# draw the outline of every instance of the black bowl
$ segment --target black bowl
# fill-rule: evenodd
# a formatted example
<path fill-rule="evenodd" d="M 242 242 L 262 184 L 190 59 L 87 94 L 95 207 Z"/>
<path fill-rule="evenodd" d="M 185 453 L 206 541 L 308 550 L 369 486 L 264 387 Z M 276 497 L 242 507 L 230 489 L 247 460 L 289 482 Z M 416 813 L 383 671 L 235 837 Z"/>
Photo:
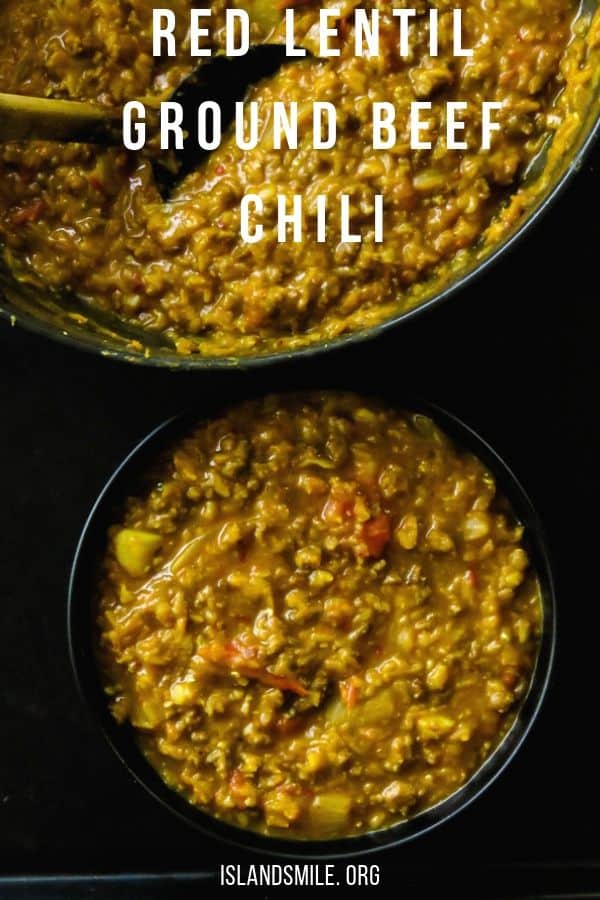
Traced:
<path fill-rule="evenodd" d="M 379 831 L 341 839 L 318 841 L 291 840 L 269 837 L 233 826 L 203 812 L 166 785 L 138 748 L 133 727 L 129 724 L 119 725 L 111 715 L 97 665 L 93 640 L 95 587 L 100 561 L 106 548 L 106 536 L 109 525 L 116 521 L 125 499 L 143 488 L 148 482 L 148 473 L 161 451 L 190 429 L 193 423 L 223 408 L 221 403 L 199 413 L 187 413 L 166 421 L 140 442 L 111 476 L 94 505 L 85 525 L 75 553 L 69 586 L 68 629 L 71 660 L 80 692 L 113 749 L 135 779 L 166 807 L 191 825 L 210 836 L 244 848 L 285 857 L 302 858 L 336 858 L 367 853 L 405 843 L 445 822 L 472 803 L 503 771 L 521 746 L 537 715 L 546 692 L 553 662 L 556 632 L 555 594 L 551 566 L 540 520 L 515 475 L 487 443 L 459 419 L 433 404 L 419 400 L 386 397 L 390 404 L 429 416 L 461 447 L 475 454 L 495 476 L 498 486 L 525 528 L 524 542 L 540 581 L 543 606 L 543 627 L 537 659 L 529 689 L 510 729 L 494 752 L 464 786 L 440 803 L 408 820 Z"/>

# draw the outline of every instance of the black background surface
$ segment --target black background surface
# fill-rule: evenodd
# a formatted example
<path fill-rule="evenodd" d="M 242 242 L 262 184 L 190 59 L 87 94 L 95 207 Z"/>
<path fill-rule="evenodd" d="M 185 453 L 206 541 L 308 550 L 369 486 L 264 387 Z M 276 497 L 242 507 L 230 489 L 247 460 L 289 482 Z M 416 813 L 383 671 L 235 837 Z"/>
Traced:
<path fill-rule="evenodd" d="M 596 491 L 600 445 L 597 342 L 599 241 L 596 220 L 600 180 L 600 147 L 534 232 L 480 281 L 442 307 L 376 341 L 311 361 L 252 374 L 179 374 L 127 366 L 63 347 L 0 323 L 2 425 L 0 519 L 0 721 L 0 867 L 6 873 L 200 870 L 213 868 L 219 860 L 242 862 L 241 852 L 211 842 L 175 819 L 133 782 L 91 722 L 75 688 L 66 650 L 66 585 L 75 543 L 89 508 L 106 479 L 129 449 L 155 425 L 186 407 L 202 408 L 206 396 L 233 398 L 241 379 L 258 387 L 350 385 L 372 391 L 387 383 L 437 402 L 477 429 L 513 467 L 545 522 L 557 574 L 559 613 L 558 657 L 550 692 L 540 717 L 521 752 L 497 783 L 469 809 L 436 832 L 376 861 L 425 873 L 516 862 L 570 862 L 600 859 L 597 816 L 600 787 L 598 738 L 600 650 L 598 578 L 598 537 L 600 530 Z"/>

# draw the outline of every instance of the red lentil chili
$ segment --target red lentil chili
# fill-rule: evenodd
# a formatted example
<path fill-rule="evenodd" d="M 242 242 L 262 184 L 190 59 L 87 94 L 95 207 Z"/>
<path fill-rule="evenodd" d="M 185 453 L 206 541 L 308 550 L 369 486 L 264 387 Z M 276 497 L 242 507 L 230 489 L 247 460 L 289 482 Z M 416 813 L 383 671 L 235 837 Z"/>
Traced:
<path fill-rule="evenodd" d="M 129 499 L 124 514 L 110 529 L 98 597 L 98 651 L 105 684 L 115 718 L 133 723 L 143 752 L 170 786 L 211 814 L 245 828 L 297 838 L 330 838 L 385 828 L 439 802 L 464 784 L 496 747 L 509 728 L 530 683 L 542 621 L 539 585 L 523 545 L 523 530 L 483 463 L 454 445 L 430 419 L 350 394 L 283 395 L 247 402 L 194 429 L 164 456 L 146 493 Z"/>
<path fill-rule="evenodd" d="M 439 0 L 439 56 L 429 56 L 429 3 L 416 0 L 329 0 L 323 4 L 338 7 L 343 21 L 339 58 L 293 62 L 252 89 L 247 99 L 259 103 L 265 138 L 252 150 L 240 150 L 231 135 L 182 184 L 169 203 L 161 203 L 150 164 L 151 149 L 137 154 L 89 146 L 37 143 L 0 145 L 0 236 L 8 264 L 20 278 L 80 295 L 89 305 L 165 338 L 183 354 L 244 355 L 293 349 L 370 326 L 417 304 L 467 265 L 471 248 L 500 240 L 531 202 L 531 194 L 518 188 L 521 176 L 548 136 L 557 133 L 557 150 L 564 153 L 580 128 L 594 69 L 588 53 L 598 46 L 598 22 L 577 14 L 577 0 Z M 4 0 L 0 9 L 0 90 L 70 99 L 87 99 L 112 108 L 137 98 L 165 99 L 195 64 L 185 49 L 191 3 L 175 0 L 165 4 L 176 13 L 176 58 L 152 57 L 152 0 Z M 298 149 L 271 147 L 268 126 L 275 101 L 300 103 Z M 305 232 L 300 244 L 277 242 L 277 196 L 303 197 Z M 371 59 L 354 55 L 354 9 L 380 12 L 380 56 Z M 313 150 L 309 125 L 314 101 L 327 101 L 337 109 L 337 145 L 327 150 Z M 372 150 L 372 103 L 392 102 L 400 122 L 396 143 L 386 151 Z M 282 12 L 271 0 L 247 0 L 255 19 L 252 41 L 277 40 Z M 414 101 L 428 101 L 432 150 L 410 150 L 407 110 Z M 445 134 L 446 102 L 467 101 L 465 151 L 448 151 Z M 240 236 L 241 200 L 248 193 L 261 197 L 263 238 L 254 245 Z M 310 47 L 321 4 L 295 3 L 297 43 Z M 480 150 L 482 102 L 502 103 L 490 153 Z M 399 58 L 397 9 L 416 7 L 409 59 Z M 462 8 L 465 46 L 474 49 L 472 58 L 453 58 L 452 8 Z M 214 52 L 224 47 L 225 0 L 213 0 L 210 45 Z M 317 197 L 327 198 L 328 240 L 320 244 L 316 237 Z M 342 193 L 361 243 L 341 240 Z M 376 195 L 384 196 L 384 242 L 375 243 L 374 206 Z M 507 195 L 515 200 L 502 212 Z"/>

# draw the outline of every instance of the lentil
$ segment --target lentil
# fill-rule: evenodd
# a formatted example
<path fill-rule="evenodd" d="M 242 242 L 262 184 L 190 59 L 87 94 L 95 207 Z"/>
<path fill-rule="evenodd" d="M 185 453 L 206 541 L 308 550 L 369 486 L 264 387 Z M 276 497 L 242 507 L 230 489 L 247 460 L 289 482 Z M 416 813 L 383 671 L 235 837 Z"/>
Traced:
<path fill-rule="evenodd" d="M 275 396 L 248 402 L 192 430 L 160 463 L 147 493 L 129 500 L 122 518 L 111 527 L 99 585 L 97 652 L 114 716 L 135 726 L 142 750 L 168 784 L 210 813 L 242 827 L 298 838 L 328 838 L 386 827 L 437 803 L 462 786 L 496 747 L 509 728 L 530 683 L 542 621 L 539 585 L 522 543 L 523 529 L 482 463 L 452 443 L 429 419 L 347 393 Z"/>
<path fill-rule="evenodd" d="M 334 0 L 342 16 L 340 58 L 292 62 L 251 90 L 248 99 L 259 103 L 265 139 L 250 151 L 237 148 L 232 135 L 184 181 L 169 203 L 161 203 L 153 178 L 148 151 L 136 154 L 84 145 L 8 144 L 0 148 L 0 233 L 9 263 L 18 275 L 46 286 L 74 291 L 96 308 L 166 337 L 180 352 L 235 356 L 291 349 L 372 325 L 419 302 L 434 283 L 451 279 L 478 242 L 498 241 L 532 201 L 531 194 L 517 190 L 520 177 L 548 135 L 565 127 L 571 141 L 577 131 L 591 78 L 582 31 L 567 49 L 578 7 L 576 0 L 485 0 L 439 0 L 439 56 L 428 56 L 430 3 L 417 0 L 408 57 L 400 59 L 397 12 L 408 5 L 407 0 L 363 0 L 362 8 L 380 13 L 380 56 L 354 56 L 354 0 Z M 0 90 L 63 98 L 89 99 L 111 107 L 136 98 L 165 99 L 192 67 L 185 36 L 190 4 L 183 0 L 167 3 L 176 15 L 176 57 L 152 57 L 152 0 L 4 0 L 0 13 Z M 273 102 L 299 102 L 299 149 L 267 145 Z M 277 243 L 277 195 L 303 197 L 305 225 L 303 243 Z M 313 101 L 332 102 L 337 110 L 338 141 L 330 150 L 313 150 L 309 133 Z M 372 151 L 371 107 L 380 101 L 394 104 L 400 121 L 395 144 L 385 151 Z M 410 103 L 426 99 L 433 105 L 427 115 L 432 151 L 411 151 L 407 123 Z M 445 108 L 448 100 L 469 101 L 464 136 L 468 151 L 447 150 Z M 240 237 L 240 199 L 248 193 L 261 197 L 262 240 L 250 245 Z M 272 3 L 254 2 L 253 42 L 278 39 L 281 15 Z M 501 132 L 494 135 L 490 153 L 479 150 L 482 101 L 501 101 Z M 310 2 L 295 9 L 297 42 L 311 49 L 320 10 Z M 473 57 L 453 58 L 452 8 L 462 8 L 466 47 L 473 48 Z M 224 47 L 225 0 L 212 0 L 210 50 Z M 353 229 L 363 238 L 359 244 L 333 238 L 341 233 L 340 193 L 348 196 Z M 320 243 L 314 226 L 319 196 L 327 199 L 329 240 Z M 375 241 L 374 197 L 384 195 L 384 242 Z M 498 210 L 509 192 L 515 198 L 506 215 Z"/>

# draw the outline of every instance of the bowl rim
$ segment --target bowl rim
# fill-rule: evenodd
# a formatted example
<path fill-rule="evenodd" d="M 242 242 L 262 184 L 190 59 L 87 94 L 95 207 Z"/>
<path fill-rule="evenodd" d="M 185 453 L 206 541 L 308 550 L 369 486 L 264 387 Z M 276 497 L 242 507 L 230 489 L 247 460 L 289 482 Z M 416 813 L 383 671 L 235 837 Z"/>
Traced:
<path fill-rule="evenodd" d="M 100 556 L 106 545 L 106 530 L 117 510 L 159 454 L 191 426 L 246 399 L 257 396 L 255 392 L 214 403 L 212 410 L 190 410 L 165 420 L 137 443 L 110 475 L 89 512 L 76 547 L 68 584 L 67 627 L 69 655 L 80 698 L 112 749 L 133 778 L 164 807 L 203 834 L 241 849 L 293 860 L 332 860 L 366 855 L 384 849 L 403 845 L 448 822 L 482 795 L 504 771 L 521 748 L 538 715 L 550 683 L 556 647 L 556 595 L 553 571 L 544 529 L 532 503 L 513 471 L 483 437 L 454 414 L 434 403 L 412 396 L 391 397 L 389 392 L 361 394 L 377 398 L 397 409 L 431 417 L 459 448 L 476 455 L 493 474 L 500 490 L 525 528 L 526 543 L 541 586 L 543 622 L 536 662 L 529 687 L 510 727 L 494 751 L 455 793 L 413 817 L 381 830 L 343 838 L 324 840 L 308 840 L 271 837 L 235 826 L 202 811 L 166 785 L 135 743 L 133 726 L 118 724 L 110 714 L 95 656 L 93 633 L 93 586 Z M 277 394 L 321 393 L 294 389 Z"/>

